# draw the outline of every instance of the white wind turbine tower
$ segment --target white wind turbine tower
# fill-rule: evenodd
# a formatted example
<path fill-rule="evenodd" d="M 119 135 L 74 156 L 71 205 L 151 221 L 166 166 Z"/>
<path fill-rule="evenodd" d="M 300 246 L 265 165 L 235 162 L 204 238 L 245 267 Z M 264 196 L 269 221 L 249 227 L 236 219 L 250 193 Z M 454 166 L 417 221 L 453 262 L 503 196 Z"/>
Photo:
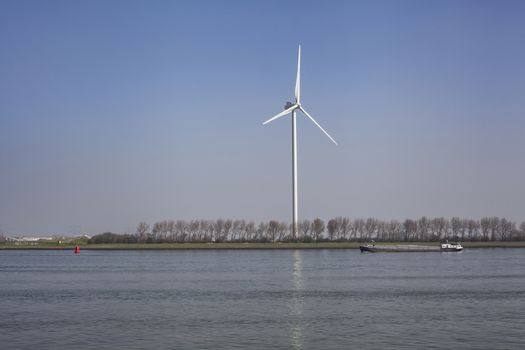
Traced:
<path fill-rule="evenodd" d="M 293 214 L 292 223 L 294 239 L 298 237 L 298 192 L 297 169 L 297 143 L 296 120 L 296 110 L 300 110 L 302 112 L 337 146 L 337 143 L 317 122 L 302 106 L 300 102 L 300 68 L 301 48 L 299 45 L 298 58 L 297 73 L 295 91 L 295 103 L 287 102 L 284 111 L 276 115 L 263 123 L 264 125 L 274 120 L 289 114 L 292 113 L 292 174 L 293 202 L 293 208 L 292 206 Z"/>

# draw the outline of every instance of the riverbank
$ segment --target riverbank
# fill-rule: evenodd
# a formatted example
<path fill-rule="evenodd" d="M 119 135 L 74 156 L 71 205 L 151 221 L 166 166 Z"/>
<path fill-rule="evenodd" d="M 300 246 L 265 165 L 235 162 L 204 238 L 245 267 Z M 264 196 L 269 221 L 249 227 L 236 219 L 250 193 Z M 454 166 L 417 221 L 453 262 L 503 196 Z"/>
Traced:
<path fill-rule="evenodd" d="M 307 243 L 283 243 L 278 242 L 274 243 L 149 243 L 107 244 L 80 244 L 81 250 L 182 250 L 231 249 L 301 249 L 358 249 L 362 242 L 329 242 Z M 74 248 L 75 244 L 41 243 L 35 243 L 26 245 L 9 243 L 1 243 L 0 250 L 69 250 Z M 462 245 L 466 248 L 525 248 L 525 241 L 520 241 L 516 242 L 463 242 Z M 426 246 L 439 246 L 438 242 L 377 242 L 377 244 L 384 245 L 412 244 Z"/>

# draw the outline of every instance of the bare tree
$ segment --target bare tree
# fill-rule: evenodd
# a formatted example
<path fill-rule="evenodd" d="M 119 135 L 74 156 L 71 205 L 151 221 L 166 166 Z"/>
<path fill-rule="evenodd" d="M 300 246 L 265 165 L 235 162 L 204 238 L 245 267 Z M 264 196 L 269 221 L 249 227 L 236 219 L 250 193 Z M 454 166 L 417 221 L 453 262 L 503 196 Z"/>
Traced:
<path fill-rule="evenodd" d="M 226 241 L 230 238 L 231 231 L 233 227 L 233 221 L 230 219 L 228 219 L 224 221 L 223 234 L 223 240 Z"/>
<path fill-rule="evenodd" d="M 256 240 L 261 242 L 265 241 L 269 241 L 269 235 L 268 237 L 269 228 L 269 224 L 265 222 L 260 222 L 256 230 Z"/>
<path fill-rule="evenodd" d="M 189 223 L 188 230 L 189 228 L 188 237 L 189 235 L 188 239 L 191 241 L 193 241 L 197 240 L 200 228 L 200 221 L 198 220 L 191 220 Z"/>
<path fill-rule="evenodd" d="M 525 221 L 520 224 L 519 236 L 518 239 L 521 240 L 525 240 Z"/>
<path fill-rule="evenodd" d="M 244 222 L 240 220 L 234 220 L 232 224 L 231 235 L 231 240 L 234 241 L 238 240 L 243 230 Z"/>
<path fill-rule="evenodd" d="M 215 229 L 213 220 L 207 220 L 199 219 L 201 220 L 197 220 L 199 225 L 195 224 L 194 228 L 196 229 L 195 236 L 194 240 L 195 239 L 200 242 L 211 242 L 213 238 L 214 229 Z"/>
<path fill-rule="evenodd" d="M 502 241 L 505 241 L 509 239 L 509 237 L 516 227 L 515 223 L 510 221 L 503 217 L 500 221 L 499 239 Z"/>
<path fill-rule="evenodd" d="M 349 225 L 349 235 L 351 240 L 357 240 L 362 237 L 362 234 L 364 230 L 365 222 L 363 219 L 357 219 L 353 220 Z"/>
<path fill-rule="evenodd" d="M 423 216 L 418 220 L 417 225 L 417 239 L 425 240 L 429 240 L 429 237 L 430 223 L 426 216 Z"/>
<path fill-rule="evenodd" d="M 153 238 L 154 240 L 158 240 L 159 236 L 160 228 L 160 222 L 157 222 L 153 224 L 152 232 Z"/>
<path fill-rule="evenodd" d="M 322 236 L 322 235 L 325 230 L 325 226 L 324 221 L 319 218 L 316 218 L 312 223 L 312 230 L 314 238 L 315 241 L 319 241 Z"/>
<path fill-rule="evenodd" d="M 525 222 L 522 222 L 519 227 L 519 229 L 515 229 L 512 236 L 511 240 L 521 241 L 525 240 Z"/>
<path fill-rule="evenodd" d="M 375 235 L 378 223 L 378 220 L 374 218 L 368 218 L 366 221 L 365 225 L 365 229 L 366 239 L 369 240 L 375 237 Z"/>
<path fill-rule="evenodd" d="M 255 223 L 252 221 L 251 221 L 244 224 L 241 239 L 243 241 L 250 241 L 254 239 L 254 236 L 256 232 Z"/>
<path fill-rule="evenodd" d="M 403 227 L 401 223 L 396 220 L 392 220 L 388 223 L 387 227 L 388 235 L 388 239 L 392 241 L 398 241 L 402 240 L 403 232 Z"/>
<path fill-rule="evenodd" d="M 303 238 L 308 237 L 309 237 L 312 229 L 312 223 L 309 221 L 311 220 L 301 220 L 298 225 L 299 233 Z"/>
<path fill-rule="evenodd" d="M 379 221 L 378 221 L 376 237 L 376 239 L 383 241 L 387 240 L 388 230 L 388 226 L 387 222 L 381 220 Z"/>
<path fill-rule="evenodd" d="M 279 232 L 279 222 L 275 220 L 270 220 L 269 224 L 268 222 L 267 234 L 268 232 L 268 237 L 270 241 L 275 242 L 278 234 Z"/>
<path fill-rule="evenodd" d="M 167 229 L 168 239 L 171 243 L 172 242 L 175 240 L 175 223 L 173 220 L 169 220 L 168 222 Z"/>
<path fill-rule="evenodd" d="M 356 240 L 357 238 L 357 233 L 356 220 L 352 220 L 354 221 L 350 221 L 349 226 L 349 240 Z"/>
<path fill-rule="evenodd" d="M 186 239 L 188 234 L 187 233 L 187 226 L 188 226 L 186 222 L 182 220 L 177 220 L 175 223 L 176 241 L 179 242 L 184 242 Z"/>
<path fill-rule="evenodd" d="M 455 237 L 459 237 L 462 224 L 462 222 L 460 218 L 458 217 L 453 217 L 450 222 L 452 232 L 452 236 Z"/>
<path fill-rule="evenodd" d="M 350 221 L 348 218 L 344 217 L 339 217 L 338 220 L 339 222 L 338 227 L 338 231 L 337 236 L 339 240 L 346 240 L 350 230 Z"/>
<path fill-rule="evenodd" d="M 488 241 L 489 237 L 490 227 L 490 218 L 486 217 L 485 217 L 481 219 L 480 224 L 482 236 L 482 240 L 484 241 Z"/>
<path fill-rule="evenodd" d="M 289 238 L 287 237 L 290 236 L 291 236 L 293 231 L 292 226 L 293 225 L 288 225 L 288 224 L 284 222 L 280 222 L 278 226 L 278 241 L 282 241 Z"/>
<path fill-rule="evenodd" d="M 359 239 L 361 239 L 365 237 L 365 220 L 360 218 L 356 219 L 355 219 L 353 223 L 353 227 L 355 231 L 358 238 Z"/>
<path fill-rule="evenodd" d="M 403 224 L 404 234 L 404 240 L 407 241 L 411 240 L 414 236 L 417 231 L 417 225 L 416 221 L 410 219 L 406 219 Z"/>
<path fill-rule="evenodd" d="M 222 219 L 217 219 L 215 222 L 214 232 L 215 236 L 213 240 L 218 242 L 222 240 L 223 239 L 224 225 L 224 220 Z"/>
<path fill-rule="evenodd" d="M 468 220 L 467 229 L 468 233 L 467 234 L 468 240 L 471 240 L 475 238 L 479 235 L 479 230 L 480 226 L 479 222 L 478 222 L 474 220 Z"/>
<path fill-rule="evenodd" d="M 467 232 L 468 228 L 469 220 L 468 220 L 464 218 L 461 221 L 460 232 L 459 230 L 460 236 L 461 241 L 464 241 L 466 232 Z"/>
<path fill-rule="evenodd" d="M 333 240 L 338 229 L 338 223 L 336 219 L 330 219 L 327 224 L 328 238 L 331 242 Z"/>
<path fill-rule="evenodd" d="M 430 226 L 432 234 L 432 235 L 431 239 L 436 241 L 440 240 L 448 235 L 448 231 L 449 223 L 445 218 L 441 217 L 437 218 L 435 218 L 430 221 Z"/>
<path fill-rule="evenodd" d="M 214 227 L 213 223 L 207 220 L 200 220 L 199 229 L 199 240 L 207 242 L 209 242 L 212 240 L 213 228 Z"/>
<path fill-rule="evenodd" d="M 136 233 L 138 240 L 138 242 L 146 242 L 148 236 L 149 226 L 146 222 L 140 222 L 137 227 Z"/>
<path fill-rule="evenodd" d="M 500 219 L 497 217 L 490 217 L 489 220 L 490 239 L 491 241 L 495 241 L 498 235 L 500 227 Z"/>

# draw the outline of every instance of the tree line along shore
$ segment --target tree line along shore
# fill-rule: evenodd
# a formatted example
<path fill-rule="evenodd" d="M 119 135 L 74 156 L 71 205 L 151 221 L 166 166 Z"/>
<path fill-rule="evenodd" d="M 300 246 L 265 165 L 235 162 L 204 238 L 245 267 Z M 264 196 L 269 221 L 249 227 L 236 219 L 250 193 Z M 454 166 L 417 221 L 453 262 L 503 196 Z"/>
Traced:
<path fill-rule="evenodd" d="M 459 240 L 463 242 L 486 242 L 525 241 L 525 221 L 518 228 L 517 224 L 505 218 L 493 217 L 485 217 L 480 220 L 462 219 L 454 216 L 451 220 L 442 217 L 434 218 L 423 217 L 417 220 L 407 219 L 402 222 L 395 220 L 385 221 L 373 218 L 361 219 L 352 219 L 345 217 L 336 217 L 326 222 L 319 218 L 312 220 L 303 220 L 298 223 L 298 234 L 295 238 L 290 223 L 274 220 L 256 223 L 252 221 L 224 219 L 210 220 L 165 220 L 156 222 L 151 226 L 145 222 L 139 223 L 134 234 L 116 234 L 108 232 L 93 236 L 88 242 L 92 244 L 111 243 L 183 243 L 187 242 L 202 243 L 236 243 L 254 243 L 297 242 L 301 243 L 324 242 L 361 242 L 374 240 L 378 242 L 436 242 L 446 240 Z"/>
<path fill-rule="evenodd" d="M 312 220 L 303 220 L 298 223 L 298 235 L 294 237 L 291 225 L 286 222 L 273 220 L 256 223 L 252 221 L 227 219 L 205 220 L 165 220 L 156 222 L 151 226 L 145 222 L 139 223 L 135 232 L 122 234 L 107 232 L 95 235 L 89 239 L 83 238 L 65 245 L 78 244 L 88 247 L 124 248 L 129 245 L 131 249 L 164 248 L 237 248 L 357 248 L 359 243 L 370 241 L 395 243 L 399 242 L 428 243 L 450 240 L 466 242 L 465 247 L 512 247 L 525 246 L 525 221 L 519 225 L 505 218 L 493 217 L 485 217 L 479 220 L 466 219 L 455 217 L 448 219 L 442 217 L 432 218 L 423 217 L 415 220 L 407 219 L 402 222 L 395 220 L 386 221 L 373 218 L 361 219 L 352 219 L 345 217 L 336 217 L 326 222 L 319 218 Z M 56 242 L 44 242 L 31 246 L 47 248 L 61 245 Z M 0 238 L 0 245 L 6 247 L 14 244 L 2 243 Z"/>

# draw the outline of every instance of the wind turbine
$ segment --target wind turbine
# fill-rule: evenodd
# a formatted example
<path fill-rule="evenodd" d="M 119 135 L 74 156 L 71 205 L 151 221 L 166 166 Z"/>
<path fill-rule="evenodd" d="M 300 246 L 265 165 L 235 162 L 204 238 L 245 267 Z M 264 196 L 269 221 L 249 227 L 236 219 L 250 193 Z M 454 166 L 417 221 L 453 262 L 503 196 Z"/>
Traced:
<path fill-rule="evenodd" d="M 263 125 L 264 125 L 291 113 L 292 115 L 292 189 L 293 201 L 292 208 L 293 214 L 292 221 L 293 237 L 294 239 L 298 237 L 298 192 L 297 169 L 297 142 L 296 119 L 296 111 L 299 110 L 311 120 L 336 146 L 337 143 L 302 106 L 300 102 L 300 73 L 301 51 L 301 47 L 299 44 L 298 57 L 297 72 L 295 90 L 295 103 L 287 102 L 285 106 L 285 110 L 264 122 Z"/>

